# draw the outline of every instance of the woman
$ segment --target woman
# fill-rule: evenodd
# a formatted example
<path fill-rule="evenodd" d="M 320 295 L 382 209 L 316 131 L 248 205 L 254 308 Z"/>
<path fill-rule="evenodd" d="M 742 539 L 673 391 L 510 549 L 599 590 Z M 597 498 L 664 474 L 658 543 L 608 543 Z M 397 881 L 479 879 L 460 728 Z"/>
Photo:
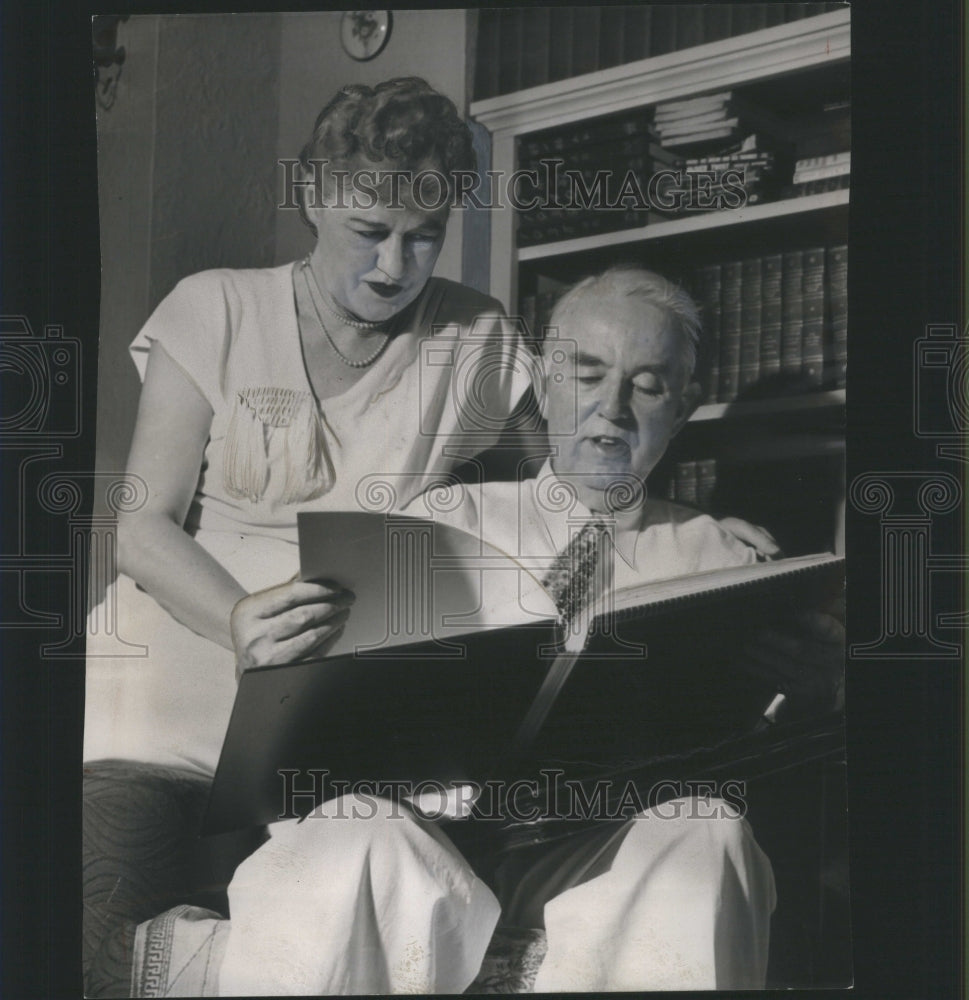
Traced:
<path fill-rule="evenodd" d="M 300 158 L 305 182 L 302 215 L 317 235 L 314 249 L 304 261 L 264 270 L 212 270 L 188 277 L 160 304 L 130 348 L 144 382 L 128 467 L 133 482 L 143 481 L 148 497 L 140 510 L 119 516 L 119 635 L 148 647 L 146 657 L 103 659 L 96 634 L 89 644 L 85 760 L 112 757 L 186 766 L 213 773 L 235 691 L 235 637 L 240 661 L 281 662 L 321 651 L 340 629 L 349 595 L 291 580 L 297 570 L 296 517 L 299 511 L 358 509 L 358 486 L 368 474 L 381 473 L 404 503 L 465 457 L 494 443 L 493 427 L 509 414 L 527 386 L 526 361 L 498 303 L 456 283 L 430 278 L 445 237 L 449 204 L 410 187 L 406 179 L 430 168 L 447 178 L 475 167 L 470 134 L 451 101 L 414 77 L 369 87 L 347 86 L 322 110 Z M 426 344 L 439 341 L 444 348 L 427 361 Z M 354 182 L 369 170 L 367 192 Z M 268 587 L 274 588 L 239 606 L 241 600 Z"/>

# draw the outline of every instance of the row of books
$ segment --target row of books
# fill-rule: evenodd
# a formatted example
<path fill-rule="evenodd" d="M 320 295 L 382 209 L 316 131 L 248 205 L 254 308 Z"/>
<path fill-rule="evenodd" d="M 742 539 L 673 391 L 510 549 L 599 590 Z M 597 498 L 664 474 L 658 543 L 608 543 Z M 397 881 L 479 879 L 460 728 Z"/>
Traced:
<path fill-rule="evenodd" d="M 530 174 L 515 191 L 534 206 L 517 213 L 516 245 L 524 247 L 644 226 L 673 217 L 846 188 L 850 182 L 850 151 L 793 159 L 792 123 L 785 123 L 732 90 L 658 104 L 653 110 L 642 109 L 523 136 L 518 141 L 518 168 Z"/>
<path fill-rule="evenodd" d="M 647 209 L 631 208 L 610 210 L 596 209 L 554 208 L 544 209 L 538 208 L 520 217 L 516 236 L 518 246 L 524 247 L 647 226 L 656 213 Z"/>
<path fill-rule="evenodd" d="M 622 115 L 568 126 L 522 137 L 518 146 L 519 170 L 533 171 L 539 182 L 533 193 L 539 201 L 536 207 L 519 214 L 516 238 L 520 247 L 646 225 L 650 215 L 648 190 L 651 179 L 656 170 L 679 167 L 680 159 L 660 144 L 648 111 L 636 110 Z M 560 164 L 554 168 L 550 165 L 554 160 Z"/>
<path fill-rule="evenodd" d="M 756 386 L 758 396 L 774 387 L 777 394 L 845 387 L 847 351 L 847 249 L 846 245 L 805 249 L 700 267 L 694 280 L 709 352 L 708 364 L 703 365 L 704 401 L 727 403 L 749 396 Z"/>
<path fill-rule="evenodd" d="M 475 101 L 742 34 L 845 7 L 837 3 L 776 3 L 656 4 L 550 7 L 542 6 L 481 8 L 478 12 L 474 80 Z"/>
<path fill-rule="evenodd" d="M 717 460 L 713 458 L 678 462 L 666 487 L 666 498 L 688 506 L 710 511 L 717 482 Z"/>

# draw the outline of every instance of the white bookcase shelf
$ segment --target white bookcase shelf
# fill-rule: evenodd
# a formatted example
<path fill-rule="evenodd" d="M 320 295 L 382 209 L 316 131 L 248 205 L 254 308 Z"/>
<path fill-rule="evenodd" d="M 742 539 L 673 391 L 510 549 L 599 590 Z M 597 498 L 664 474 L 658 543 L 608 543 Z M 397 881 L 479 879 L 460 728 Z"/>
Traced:
<path fill-rule="evenodd" d="M 473 118 L 490 131 L 492 138 L 492 169 L 507 177 L 517 168 L 515 138 L 532 132 L 634 108 L 646 108 L 659 102 L 845 62 L 850 56 L 850 12 L 845 9 L 675 52 L 473 103 L 470 110 Z M 677 226 L 673 234 L 735 224 L 743 220 L 722 218 L 735 214 L 729 211 L 659 223 L 653 226 L 518 250 L 515 245 L 515 221 L 512 209 L 491 211 L 490 293 L 512 309 L 517 300 L 517 273 L 519 262 L 618 243 L 660 238 L 665 227 Z M 847 203 L 847 191 L 790 200 L 803 203 L 783 211 L 812 212 L 811 200 L 833 198 L 832 204 Z M 779 202 L 737 211 L 749 219 L 774 217 L 750 213 L 774 210 L 790 202 Z"/>
<path fill-rule="evenodd" d="M 526 247 L 517 250 L 518 262 L 528 262 L 614 246 L 621 246 L 653 240 L 675 238 L 731 226 L 748 225 L 784 217 L 845 207 L 849 204 L 849 191 L 846 189 L 752 205 L 737 209 L 705 212 L 654 223 L 644 227 L 633 228 Z"/>

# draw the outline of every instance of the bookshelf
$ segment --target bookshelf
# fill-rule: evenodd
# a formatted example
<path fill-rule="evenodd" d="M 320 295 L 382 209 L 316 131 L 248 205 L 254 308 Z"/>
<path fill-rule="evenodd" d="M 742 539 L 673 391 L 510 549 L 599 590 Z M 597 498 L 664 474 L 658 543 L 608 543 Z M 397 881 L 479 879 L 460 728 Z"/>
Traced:
<path fill-rule="evenodd" d="M 492 170 L 509 177 L 519 166 L 520 143 L 581 126 L 584 130 L 632 113 L 651 116 L 656 105 L 727 91 L 788 111 L 798 129 L 797 157 L 814 155 L 813 145 L 833 121 L 846 138 L 848 111 L 839 120 L 821 115 L 810 100 L 836 105 L 847 93 L 850 52 L 850 11 L 840 9 L 597 71 L 471 103 L 471 116 L 492 135 Z M 743 207 L 666 214 L 650 210 L 646 224 L 517 246 L 518 213 L 510 209 L 491 212 L 490 292 L 520 315 L 543 281 L 564 284 L 620 260 L 637 260 L 690 286 L 701 268 L 793 256 L 822 248 L 821 258 L 847 243 L 850 191 L 845 188 L 792 196 L 792 189 Z M 814 519 L 810 544 L 837 548 L 842 537 L 845 392 L 842 378 L 836 383 L 826 374 L 773 390 L 742 383 L 739 398 L 714 391 L 696 411 L 649 486 L 676 496 L 676 480 L 687 466 L 724 465 L 726 479 L 749 483 L 762 502 L 730 511 L 773 527 L 770 502 L 783 503 L 783 492 L 811 482 L 791 508 Z M 792 526 L 791 543 L 775 532 L 792 554 L 803 547 Z M 829 302 L 825 298 L 825 323 L 829 324 Z"/>
<path fill-rule="evenodd" d="M 621 247 L 653 240 L 674 239 L 735 226 L 749 227 L 795 217 L 806 214 L 828 213 L 834 217 L 846 214 L 849 198 L 849 190 L 837 190 L 753 205 L 729 211 L 713 211 L 675 219 L 655 222 L 649 225 L 573 239 L 522 247 L 517 250 L 517 259 L 521 263 L 580 253 L 609 247 Z"/>

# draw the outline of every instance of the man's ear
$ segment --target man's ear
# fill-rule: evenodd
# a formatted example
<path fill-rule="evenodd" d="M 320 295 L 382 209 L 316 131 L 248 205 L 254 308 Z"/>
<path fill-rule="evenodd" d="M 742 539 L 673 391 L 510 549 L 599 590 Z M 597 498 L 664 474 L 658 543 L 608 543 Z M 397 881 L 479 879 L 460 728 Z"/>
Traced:
<path fill-rule="evenodd" d="M 702 397 L 703 389 L 699 382 L 691 381 L 684 389 L 680 397 L 679 408 L 674 430 L 674 435 L 679 432 L 700 404 Z"/>

